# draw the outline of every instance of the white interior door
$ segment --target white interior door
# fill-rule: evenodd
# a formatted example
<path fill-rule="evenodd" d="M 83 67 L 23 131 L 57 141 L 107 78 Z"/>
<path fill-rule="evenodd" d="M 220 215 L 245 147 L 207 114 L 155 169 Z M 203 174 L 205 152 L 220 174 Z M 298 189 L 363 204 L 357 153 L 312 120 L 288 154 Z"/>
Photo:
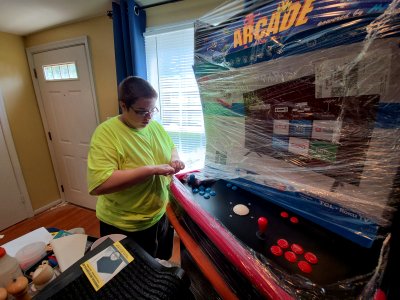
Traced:
<path fill-rule="evenodd" d="M 11 133 L 9 129 L 7 118 L 3 104 L 2 94 L 0 90 L 0 231 L 19 222 L 33 215 L 33 212 L 22 175 L 12 139 Z"/>
<path fill-rule="evenodd" d="M 96 201 L 95 197 L 88 195 L 86 178 L 87 168 L 87 157 L 91 136 L 98 123 L 96 103 L 91 83 L 89 64 L 84 45 L 77 45 L 59 49 L 41 52 L 33 55 L 33 59 L 43 108 L 49 131 L 50 144 L 53 148 L 53 161 L 56 165 L 55 169 L 63 191 L 65 200 L 78 205 L 94 209 Z M 55 66 L 69 63 L 75 64 L 78 79 L 67 79 L 47 80 L 44 76 L 44 66 Z"/>

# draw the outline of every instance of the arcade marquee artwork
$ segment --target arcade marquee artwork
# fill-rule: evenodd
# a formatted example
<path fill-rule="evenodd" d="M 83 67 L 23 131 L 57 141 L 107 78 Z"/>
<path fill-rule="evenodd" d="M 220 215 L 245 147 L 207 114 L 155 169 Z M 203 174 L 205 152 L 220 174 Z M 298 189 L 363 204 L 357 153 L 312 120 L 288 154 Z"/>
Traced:
<path fill-rule="evenodd" d="M 399 199 L 400 133 L 400 87 L 397 80 L 400 76 L 399 1 L 306 0 L 302 1 L 229 1 L 195 22 L 195 42 L 194 73 L 199 89 L 203 110 L 207 144 L 205 167 L 199 172 L 180 177 L 182 183 L 176 179 L 171 186 L 181 220 L 216 264 L 238 298 L 304 299 L 372 298 L 384 295 L 389 298 L 395 292 L 389 287 L 390 255 L 395 235 L 392 231 L 396 218 Z M 237 276 L 232 275 L 232 269 L 239 271 Z"/>

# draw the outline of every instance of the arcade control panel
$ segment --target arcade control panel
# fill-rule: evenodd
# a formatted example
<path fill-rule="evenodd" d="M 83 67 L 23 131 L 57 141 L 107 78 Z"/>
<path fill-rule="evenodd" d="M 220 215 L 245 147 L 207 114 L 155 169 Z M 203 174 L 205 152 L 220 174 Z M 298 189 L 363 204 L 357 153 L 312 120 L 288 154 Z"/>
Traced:
<path fill-rule="evenodd" d="M 380 243 L 376 243 L 370 248 L 364 248 L 297 215 L 251 193 L 225 180 L 199 180 L 195 174 L 188 174 L 182 181 L 187 189 L 192 192 L 194 200 L 206 211 L 219 221 L 239 240 L 248 247 L 270 260 L 277 266 L 289 274 L 298 274 L 309 279 L 318 285 L 327 285 L 358 276 L 368 274 L 374 270 L 378 262 L 380 247 Z"/>

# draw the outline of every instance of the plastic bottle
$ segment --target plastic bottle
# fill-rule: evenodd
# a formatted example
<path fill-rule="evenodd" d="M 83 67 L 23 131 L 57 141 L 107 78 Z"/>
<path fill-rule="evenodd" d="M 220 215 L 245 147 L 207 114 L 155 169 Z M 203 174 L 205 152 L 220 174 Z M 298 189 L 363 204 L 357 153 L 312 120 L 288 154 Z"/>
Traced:
<path fill-rule="evenodd" d="M 6 287 L 11 281 L 19 276 L 23 275 L 18 262 L 17 259 L 8 255 L 3 247 L 0 247 L 0 287 Z"/>

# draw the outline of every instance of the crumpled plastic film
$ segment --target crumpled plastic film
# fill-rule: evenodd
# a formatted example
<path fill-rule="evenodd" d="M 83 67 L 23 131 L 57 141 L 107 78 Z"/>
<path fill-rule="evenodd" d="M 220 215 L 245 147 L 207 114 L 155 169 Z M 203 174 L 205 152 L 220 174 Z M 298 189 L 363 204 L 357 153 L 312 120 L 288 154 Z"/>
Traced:
<path fill-rule="evenodd" d="M 265 297 L 279 298 L 277 286 L 287 295 L 309 298 L 346 296 L 362 291 L 363 297 L 372 296 L 378 285 L 386 264 L 392 221 L 399 201 L 400 155 L 400 85 L 400 37 L 400 1 L 371 1 L 335 0 L 323 1 L 302 0 L 298 1 L 229 1 L 195 22 L 195 62 L 193 68 L 201 97 L 206 135 L 206 157 L 202 177 L 229 183 L 293 214 L 361 249 L 371 249 L 377 255 L 372 255 L 376 268 L 368 272 L 324 285 L 317 284 L 308 278 L 292 274 L 274 265 L 273 261 L 254 251 L 234 235 L 216 218 L 201 220 L 204 210 L 201 206 L 187 207 L 178 201 L 189 217 L 193 217 L 189 211 L 198 209 L 194 222 L 204 231 L 206 226 L 217 226 L 218 230 L 210 228 L 210 234 L 224 233 L 222 239 L 228 239 L 231 248 L 236 241 L 247 252 L 238 258 L 256 260 L 245 265 L 268 266 L 271 270 L 258 276 L 269 283 L 257 287 Z M 185 192 L 188 205 L 196 201 Z M 175 184 L 175 192 L 189 188 Z M 241 271 L 250 276 L 248 266 Z M 209 236 L 219 249 L 220 243 Z"/>
<path fill-rule="evenodd" d="M 219 222 L 206 212 L 204 212 L 192 198 L 187 189 L 175 178 L 171 186 L 171 191 L 177 201 L 184 210 L 199 226 L 205 233 L 240 271 L 244 273 L 259 290 L 264 296 L 273 299 L 291 299 L 290 295 L 281 287 L 272 274 L 252 253 L 251 249 L 243 245 Z"/>
<path fill-rule="evenodd" d="M 195 72 L 202 101 L 207 141 L 205 173 L 217 178 L 239 179 L 242 186 L 266 194 L 266 187 L 287 193 L 277 201 L 282 205 L 289 206 L 318 223 L 369 247 L 378 234 L 378 227 L 390 225 L 393 208 L 389 203 L 394 199 L 393 188 L 399 168 L 400 127 L 399 122 L 400 104 L 398 78 L 400 74 L 399 57 L 399 1 L 256 1 L 255 5 L 246 7 L 241 1 L 233 1 L 197 22 L 195 30 Z M 335 221 L 343 216 L 351 216 L 343 223 Z"/>
<path fill-rule="evenodd" d="M 387 235 L 382 245 L 378 256 L 373 253 L 374 267 L 365 273 L 355 270 L 358 275 L 323 284 L 315 282 L 300 272 L 293 273 L 284 268 L 273 259 L 267 257 L 266 253 L 257 252 L 236 236 L 217 218 L 209 211 L 200 205 L 199 200 L 195 199 L 191 188 L 187 186 L 187 180 L 181 175 L 179 179 L 174 178 L 171 184 L 171 192 L 173 196 L 172 206 L 181 223 L 197 242 L 199 246 L 209 257 L 230 286 L 240 299 L 258 299 L 262 298 L 269 299 L 355 299 L 359 296 L 363 299 L 372 299 L 377 290 L 379 290 L 388 260 L 390 234 Z M 253 236 L 256 232 L 249 230 L 246 235 Z M 232 211 L 226 211 L 227 214 L 233 214 Z M 328 269 L 322 272 L 332 272 Z M 217 201 L 224 201 L 220 197 Z M 338 264 L 336 267 L 341 268 Z"/>

